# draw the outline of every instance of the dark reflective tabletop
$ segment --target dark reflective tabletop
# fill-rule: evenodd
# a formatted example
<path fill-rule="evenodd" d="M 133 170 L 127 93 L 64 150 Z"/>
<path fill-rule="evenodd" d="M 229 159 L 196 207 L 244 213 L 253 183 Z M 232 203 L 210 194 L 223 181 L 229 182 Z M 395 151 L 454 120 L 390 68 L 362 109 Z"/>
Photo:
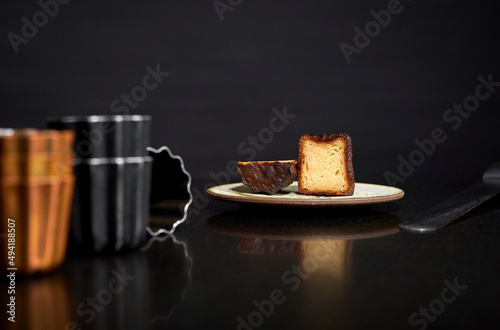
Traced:
<path fill-rule="evenodd" d="M 44 329 L 358 329 L 493 328 L 498 320 L 499 270 L 500 199 L 496 197 L 448 227 L 434 234 L 414 234 L 400 231 L 398 224 L 409 214 L 425 207 L 425 189 L 421 186 L 405 187 L 406 198 L 389 204 L 355 209 L 294 209 L 263 207 L 246 207 L 212 200 L 201 208 L 191 210 L 188 218 L 173 235 L 153 238 L 140 250 L 133 253 L 95 257 L 69 256 L 64 265 L 54 273 L 29 279 L 17 278 L 17 329 Z M 157 222 L 161 214 L 157 209 L 154 216 Z M 200 182 L 194 184 L 200 190 L 204 183 Z"/>

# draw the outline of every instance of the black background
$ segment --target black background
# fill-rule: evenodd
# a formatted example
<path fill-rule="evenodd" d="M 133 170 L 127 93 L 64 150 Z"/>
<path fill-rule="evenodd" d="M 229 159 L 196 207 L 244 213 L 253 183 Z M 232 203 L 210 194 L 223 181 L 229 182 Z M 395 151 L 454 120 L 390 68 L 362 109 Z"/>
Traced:
<path fill-rule="evenodd" d="M 36 1 L 5 1 L 0 11 L 1 83 L 0 97 L 1 127 L 44 127 L 47 116 L 100 114 L 112 116 L 111 102 L 141 83 L 147 66 L 154 68 L 158 63 L 162 71 L 171 74 L 129 113 L 151 114 L 154 118 L 152 141 L 154 147 L 165 145 L 185 159 L 187 168 L 197 179 L 214 182 L 214 174 L 223 171 L 230 160 L 247 160 L 249 155 L 237 151 L 240 144 L 269 126 L 273 108 L 298 115 L 255 156 L 256 160 L 297 158 L 297 142 L 300 135 L 345 132 L 353 137 L 356 180 L 387 184 L 384 172 L 398 173 L 399 155 L 406 159 L 416 147 L 414 140 L 429 138 L 433 129 L 442 127 L 448 137 L 402 184 L 435 178 L 438 186 L 447 190 L 463 186 L 478 178 L 482 170 L 499 158 L 498 126 L 500 97 L 496 91 L 454 131 L 442 118 L 445 111 L 474 93 L 480 75 L 500 81 L 497 3 L 489 1 L 400 1 L 401 10 L 359 54 L 353 54 L 351 64 L 347 62 L 339 46 L 342 41 L 353 45 L 356 25 L 362 29 L 373 19 L 369 12 L 386 9 L 388 1 L 244 1 L 225 12 L 221 21 L 211 1 L 72 1 L 59 7 L 59 12 L 15 53 L 7 35 L 11 32 L 21 35 L 24 15 L 30 22 L 41 7 Z"/>
<path fill-rule="evenodd" d="M 248 158 L 237 150 L 240 144 L 268 127 L 275 107 L 297 116 L 256 155 L 256 160 L 297 158 L 297 143 L 301 134 L 347 132 L 353 139 L 355 176 L 357 181 L 387 184 L 384 173 L 398 174 L 399 163 L 418 149 L 414 141 L 429 139 L 433 130 L 440 127 L 448 137 L 402 182 L 395 183 L 405 189 L 405 198 L 385 208 L 404 220 L 434 196 L 443 197 L 479 178 L 482 170 L 499 159 L 500 140 L 498 134 L 500 87 L 454 130 L 443 119 L 443 113 L 475 92 L 479 75 L 500 81 L 498 1 L 401 1 L 402 11 L 348 63 L 339 46 L 340 42 L 353 43 L 355 26 L 362 28 L 373 19 L 369 12 L 386 9 L 388 0 L 366 1 L 244 0 L 220 19 L 211 0 L 143 1 L 70 1 L 26 44 L 21 44 L 16 55 L 7 36 L 10 32 L 21 34 L 23 16 L 31 20 L 40 9 L 37 1 L 3 1 L 0 10 L 0 127 L 44 127 L 48 116 L 101 114 L 112 115 L 111 103 L 142 83 L 147 65 L 171 74 L 129 113 L 153 115 L 152 147 L 168 146 L 174 153 L 182 156 L 199 189 L 223 180 L 228 162 Z M 472 328 L 483 322 L 498 324 L 495 301 L 498 296 L 498 198 L 490 208 L 477 213 L 460 225 L 431 235 L 397 234 L 353 242 L 352 247 L 352 272 L 345 300 L 337 300 L 335 282 L 318 276 L 305 282 L 295 296 L 283 285 L 282 274 L 300 262 L 299 258 L 241 254 L 238 250 L 241 238 L 217 232 L 205 225 L 220 221 L 238 225 L 249 216 L 246 209 L 234 210 L 227 203 L 211 201 L 208 207 L 193 213 L 175 233 L 179 241 L 154 244 L 145 252 L 85 259 L 70 257 L 59 272 L 35 281 L 18 281 L 18 323 L 49 324 L 56 316 L 56 328 L 70 320 L 86 325 L 75 307 L 107 286 L 112 269 L 125 269 L 138 278 L 86 328 L 155 327 L 150 318 L 163 314 L 165 323 L 173 328 L 236 328 L 238 315 L 246 318 L 255 308 L 251 301 L 267 299 L 271 291 L 281 287 L 290 300 L 278 308 L 274 317 L 266 319 L 262 328 L 346 328 L 413 328 L 407 318 L 421 306 L 427 306 L 441 291 L 445 279 L 470 286 L 430 327 Z M 336 214 L 294 215 L 304 228 L 322 229 L 321 225 L 336 225 Z M 294 214 L 257 214 L 246 223 L 260 222 L 286 228 Z M 240 181 L 234 174 L 230 181 Z"/>

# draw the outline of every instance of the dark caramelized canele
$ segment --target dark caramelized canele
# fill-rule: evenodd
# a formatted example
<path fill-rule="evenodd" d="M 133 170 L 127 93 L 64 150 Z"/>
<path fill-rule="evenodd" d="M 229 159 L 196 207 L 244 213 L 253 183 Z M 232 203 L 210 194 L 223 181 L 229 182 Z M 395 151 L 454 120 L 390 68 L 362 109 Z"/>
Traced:
<path fill-rule="evenodd" d="M 237 168 L 242 178 L 243 184 L 247 185 L 256 193 L 266 193 L 271 195 L 288 186 L 292 183 L 297 173 L 297 160 L 287 160 L 283 161 L 264 161 L 238 162 Z"/>

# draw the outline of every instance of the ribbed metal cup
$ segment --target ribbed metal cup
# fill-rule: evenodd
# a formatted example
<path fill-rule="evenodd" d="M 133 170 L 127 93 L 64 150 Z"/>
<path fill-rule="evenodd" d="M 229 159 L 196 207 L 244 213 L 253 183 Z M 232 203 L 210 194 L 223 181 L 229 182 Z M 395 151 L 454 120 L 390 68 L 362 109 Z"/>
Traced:
<path fill-rule="evenodd" d="M 18 130 L 10 129 L 0 129 L 0 179 L 6 179 L 7 178 L 61 176 L 72 173 L 73 146 L 74 140 L 74 133 L 69 130 L 45 130 L 23 129 Z"/>
<path fill-rule="evenodd" d="M 149 217 L 149 200 L 152 157 L 122 157 L 120 158 L 102 158 L 82 159 L 75 166 L 76 184 L 72 212 L 70 243 L 71 250 L 79 254 L 132 250 L 142 246 L 145 242 Z"/>
<path fill-rule="evenodd" d="M 49 118 L 47 121 L 49 129 L 69 129 L 75 131 L 75 157 L 84 159 L 91 158 L 137 157 L 147 156 L 147 148 L 150 143 L 151 116 L 145 115 L 118 115 L 112 116 L 95 115 L 91 116 L 70 116 Z"/>
<path fill-rule="evenodd" d="M 8 235 L 1 243 L 0 262 L 2 269 L 15 268 L 18 273 L 29 274 L 48 271 L 62 264 L 66 255 L 70 217 L 70 208 L 73 194 L 74 178 L 72 171 L 72 146 L 74 133 L 70 131 L 0 129 L 0 231 Z"/>
<path fill-rule="evenodd" d="M 96 115 L 92 116 L 71 116 L 48 119 L 48 127 L 54 129 L 69 129 L 75 132 L 74 154 L 74 172 L 76 176 L 75 191 L 72 210 L 69 246 L 71 251 L 80 254 L 107 252 L 116 252 L 135 249 L 143 244 L 146 237 L 149 218 L 149 203 L 151 168 L 152 158 L 148 156 L 147 148 L 150 142 L 151 117 L 146 115 L 123 115 L 109 116 Z"/>

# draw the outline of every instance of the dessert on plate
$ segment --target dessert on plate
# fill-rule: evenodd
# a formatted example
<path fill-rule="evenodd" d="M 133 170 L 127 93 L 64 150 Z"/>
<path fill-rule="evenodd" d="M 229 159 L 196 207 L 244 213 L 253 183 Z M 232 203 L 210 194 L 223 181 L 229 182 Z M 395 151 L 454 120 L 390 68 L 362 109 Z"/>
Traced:
<path fill-rule="evenodd" d="M 312 135 L 306 134 L 302 135 L 299 141 L 298 174 L 298 190 L 300 194 L 313 195 L 335 195 L 348 196 L 353 195 L 355 186 L 354 173 L 352 161 L 352 144 L 350 136 L 344 133 L 332 134 Z"/>
<path fill-rule="evenodd" d="M 297 173 L 297 160 L 280 160 L 278 161 L 258 161 L 238 162 L 237 169 L 241 176 L 243 184 L 247 185 L 256 193 L 261 193 L 274 194 L 280 190 L 289 186 L 293 181 Z"/>

